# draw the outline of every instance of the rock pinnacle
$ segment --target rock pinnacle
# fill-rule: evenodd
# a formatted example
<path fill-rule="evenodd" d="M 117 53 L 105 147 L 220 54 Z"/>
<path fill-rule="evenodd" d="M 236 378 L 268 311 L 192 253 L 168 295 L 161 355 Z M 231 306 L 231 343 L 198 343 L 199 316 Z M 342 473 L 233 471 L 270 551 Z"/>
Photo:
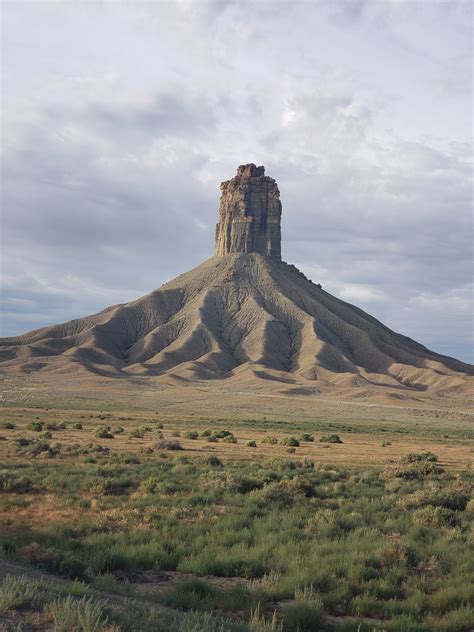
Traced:
<path fill-rule="evenodd" d="M 279 260 L 281 259 L 281 206 L 279 189 L 275 180 L 265 175 L 265 168 L 251 163 L 239 166 L 235 177 L 221 184 L 221 196 L 219 212 L 219 221 L 216 227 L 215 255 L 219 256 L 234 253 L 249 253 L 253 252 Z"/>

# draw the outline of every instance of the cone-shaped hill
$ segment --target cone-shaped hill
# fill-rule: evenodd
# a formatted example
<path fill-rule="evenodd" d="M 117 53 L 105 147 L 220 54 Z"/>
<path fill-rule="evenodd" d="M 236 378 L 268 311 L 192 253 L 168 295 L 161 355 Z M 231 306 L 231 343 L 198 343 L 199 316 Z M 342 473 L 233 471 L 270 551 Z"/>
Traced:
<path fill-rule="evenodd" d="M 310 281 L 293 266 L 280 260 L 280 229 L 281 207 L 278 188 L 274 180 L 264 175 L 264 168 L 247 165 L 239 167 L 236 177 L 222 184 L 220 216 L 216 231 L 216 255 L 190 271 L 183 274 L 147 295 L 129 303 L 110 307 L 94 315 L 41 329 L 13 338 L 3 338 L 0 343 L 1 371 L 10 373 L 90 371 L 110 377 L 143 376 L 165 376 L 179 381 L 249 377 L 293 383 L 320 383 L 341 385 L 395 387 L 408 390 L 463 391 L 468 387 L 474 367 L 430 351 L 409 338 L 394 332 L 363 311 L 334 297 Z"/>

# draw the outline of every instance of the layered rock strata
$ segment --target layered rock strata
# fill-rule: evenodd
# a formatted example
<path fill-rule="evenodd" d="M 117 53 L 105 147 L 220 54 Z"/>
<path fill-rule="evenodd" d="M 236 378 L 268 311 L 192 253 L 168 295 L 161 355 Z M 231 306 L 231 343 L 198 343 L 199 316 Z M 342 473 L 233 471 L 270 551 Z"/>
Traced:
<path fill-rule="evenodd" d="M 234 253 L 255 253 L 281 260 L 281 210 L 280 194 L 276 181 L 272 178 L 265 176 L 265 168 L 252 163 L 239 166 L 235 177 L 221 184 L 221 196 L 219 212 L 219 221 L 216 227 L 215 256 L 219 256 Z"/>

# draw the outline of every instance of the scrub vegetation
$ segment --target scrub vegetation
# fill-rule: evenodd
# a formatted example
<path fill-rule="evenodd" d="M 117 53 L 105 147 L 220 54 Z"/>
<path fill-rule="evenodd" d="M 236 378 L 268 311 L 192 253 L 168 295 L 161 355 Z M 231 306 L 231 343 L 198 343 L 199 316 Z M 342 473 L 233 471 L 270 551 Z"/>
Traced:
<path fill-rule="evenodd" d="M 470 552 L 474 506 L 470 496 L 474 477 L 469 468 L 453 468 L 441 458 L 433 444 L 425 442 L 425 449 L 412 449 L 375 467 L 328 462 L 331 454 L 350 450 L 353 436 L 349 433 L 325 433 L 308 426 L 296 437 L 293 429 L 250 430 L 208 422 L 206 430 L 199 424 L 129 418 L 118 413 L 78 414 L 72 419 L 48 421 L 48 411 L 32 416 L 26 411 L 12 419 L 3 418 L 0 473 L 0 542 L 4 565 L 0 595 L 0 628 L 11 629 L 110 631 L 128 630 L 298 632 L 317 630 L 460 632 L 474 627 L 474 563 Z M 378 435 L 373 437 L 381 453 L 396 446 L 396 436 L 384 437 L 386 448 Z"/>

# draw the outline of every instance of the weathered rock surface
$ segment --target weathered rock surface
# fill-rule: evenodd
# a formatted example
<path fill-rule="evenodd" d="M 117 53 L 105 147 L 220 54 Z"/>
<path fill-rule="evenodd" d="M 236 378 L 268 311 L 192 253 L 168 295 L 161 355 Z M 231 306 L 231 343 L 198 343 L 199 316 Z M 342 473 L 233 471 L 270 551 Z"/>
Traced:
<path fill-rule="evenodd" d="M 434 393 L 455 397 L 472 392 L 474 367 L 431 351 L 414 341 L 389 329 L 367 313 L 331 295 L 305 277 L 296 267 L 280 260 L 280 228 L 281 206 L 275 180 L 264 175 L 264 168 L 250 164 L 241 166 L 233 179 L 223 183 L 215 256 L 143 297 L 129 303 L 110 307 L 94 315 L 30 332 L 19 337 L 0 339 L 0 375 L 37 373 L 76 376 L 81 369 L 101 376 L 122 378 L 137 377 L 144 380 L 154 376 L 182 384 L 191 381 L 225 379 L 240 384 L 271 383 L 321 389 L 323 385 L 360 393 L 382 388 L 393 397 L 418 397 L 426 391 L 428 399 Z"/>
<path fill-rule="evenodd" d="M 219 212 L 219 221 L 216 227 L 215 255 L 219 256 L 236 253 L 255 253 L 281 260 L 281 206 L 279 189 L 274 179 L 264 175 L 265 171 L 264 167 L 252 163 L 239 166 L 235 177 L 221 184 L 222 193 Z"/>

